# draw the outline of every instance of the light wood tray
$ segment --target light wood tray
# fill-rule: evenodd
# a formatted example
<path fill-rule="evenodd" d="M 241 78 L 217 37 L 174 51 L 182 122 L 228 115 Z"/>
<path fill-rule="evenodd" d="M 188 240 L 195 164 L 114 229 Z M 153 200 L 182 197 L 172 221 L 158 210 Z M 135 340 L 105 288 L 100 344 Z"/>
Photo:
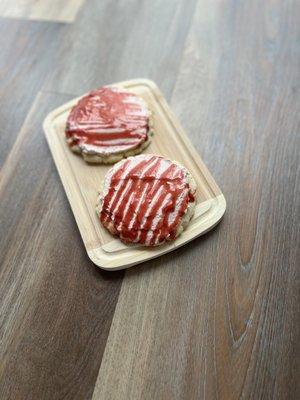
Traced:
<path fill-rule="evenodd" d="M 53 111 L 46 117 L 43 125 L 47 140 L 73 212 L 89 257 L 98 266 L 107 270 L 123 269 L 171 251 L 208 231 L 218 223 L 225 212 L 226 204 L 224 197 L 208 170 L 185 134 L 177 119 L 171 111 L 162 94 L 154 82 L 142 79 L 121 82 L 115 85 L 130 90 L 144 98 L 153 112 L 154 128 L 154 135 L 151 144 L 145 152 L 162 155 L 172 160 L 177 160 L 191 172 L 198 186 L 196 197 L 197 203 L 194 216 L 186 230 L 173 242 L 158 247 L 148 248 L 137 245 L 125 245 L 118 239 L 112 236 L 100 223 L 95 211 L 96 199 L 109 166 L 87 164 L 82 157 L 71 152 L 66 144 L 64 133 L 66 120 L 71 107 L 77 103 L 78 97 Z"/>

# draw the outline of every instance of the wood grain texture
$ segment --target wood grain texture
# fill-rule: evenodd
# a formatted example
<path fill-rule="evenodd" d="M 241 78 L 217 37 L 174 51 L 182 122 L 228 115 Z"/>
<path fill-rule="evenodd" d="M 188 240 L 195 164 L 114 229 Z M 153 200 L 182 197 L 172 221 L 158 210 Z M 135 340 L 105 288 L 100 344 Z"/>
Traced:
<path fill-rule="evenodd" d="M 300 344 L 299 285 L 299 147 L 300 17 L 299 2 L 290 0 L 215 1 L 103 1 L 91 0 L 85 3 L 72 25 L 0 18 L 1 44 L 1 124 L 0 243 L 0 400 L 22 399 L 131 399 L 189 399 L 296 399 L 300 397 L 299 376 Z M 216 229 L 173 253 L 128 270 L 122 284 L 122 275 L 102 273 L 89 262 L 42 133 L 41 123 L 48 112 L 73 97 L 99 85 L 135 77 L 147 77 L 158 83 L 197 149 L 224 192 L 228 206 L 225 218 Z M 43 93 L 32 103 L 41 88 L 70 95 Z"/>
<path fill-rule="evenodd" d="M 60 39 L 65 31 L 65 27 L 60 24 L 35 22 L 16 20 L 0 19 L 0 67 L 1 81 L 0 90 L 1 98 L 0 117 L 1 121 L 0 128 L 0 168 L 1 168 L 13 145 L 35 97 L 43 84 L 48 73 L 58 61 L 56 57 L 56 50 Z"/>
<path fill-rule="evenodd" d="M 8 0 L 1 0 L 0 5 L 0 17 L 19 18 L 23 18 L 33 20 L 47 20 L 52 21 L 67 22 L 69 23 L 74 21 L 78 12 L 84 1 L 85 0 L 63 0 L 65 1 L 57 0 L 16 0 L 12 1 Z"/>
<path fill-rule="evenodd" d="M 177 161 L 191 173 L 197 186 L 195 211 L 192 219 L 185 230 L 176 240 L 155 248 L 150 249 L 137 244 L 133 246 L 124 245 L 118 238 L 114 238 L 100 223 L 95 211 L 95 205 L 106 175 L 111 166 L 87 164 L 80 156 L 70 151 L 66 144 L 65 135 L 66 121 L 71 109 L 78 103 L 79 98 L 75 98 L 52 111 L 45 119 L 43 126 L 48 143 L 80 232 L 84 245 L 91 260 L 100 267 L 107 270 L 116 270 L 126 268 L 171 251 L 210 230 L 221 220 L 226 208 L 226 201 L 218 186 L 189 140 L 156 84 L 152 81 L 143 79 L 136 79 L 117 83 L 113 85 L 130 91 L 143 98 L 153 114 L 152 119 L 154 134 L 145 152 L 149 154 L 158 154 L 168 159 Z"/>
<path fill-rule="evenodd" d="M 73 24 L 69 28 L 65 38 L 57 50 L 59 62 L 53 72 L 46 81 L 44 88 L 48 90 L 69 93 L 78 95 L 105 84 L 135 78 L 150 78 L 156 82 L 168 99 L 174 86 L 181 55 L 195 6 L 196 0 L 185 1 L 181 0 L 168 1 L 162 0 L 143 1 L 137 0 L 120 0 L 116 3 L 109 0 L 89 0 L 83 7 L 80 18 Z"/>

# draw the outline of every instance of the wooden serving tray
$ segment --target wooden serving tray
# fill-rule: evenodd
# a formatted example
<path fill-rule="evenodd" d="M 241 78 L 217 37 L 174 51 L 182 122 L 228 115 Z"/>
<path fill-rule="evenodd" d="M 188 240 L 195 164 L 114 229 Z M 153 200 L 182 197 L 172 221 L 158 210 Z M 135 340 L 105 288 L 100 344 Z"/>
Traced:
<path fill-rule="evenodd" d="M 46 117 L 43 125 L 47 140 L 73 212 L 89 257 L 98 266 L 107 270 L 123 269 L 158 256 L 173 250 L 206 232 L 215 226 L 221 220 L 226 208 L 226 204 L 224 196 L 184 132 L 160 91 L 154 82 L 143 79 L 120 82 L 114 85 L 128 89 L 144 98 L 153 112 L 154 132 L 152 142 L 145 152 L 162 155 L 172 160 L 176 160 L 185 166 L 192 174 L 198 186 L 196 196 L 197 203 L 194 216 L 186 230 L 173 242 L 153 248 L 148 248 L 138 245 L 125 245 L 117 238 L 112 236 L 101 224 L 95 212 L 96 200 L 106 173 L 110 166 L 87 164 L 80 155 L 74 154 L 66 145 L 64 133 L 66 121 L 69 111 L 77 103 L 78 97 L 53 111 Z"/>

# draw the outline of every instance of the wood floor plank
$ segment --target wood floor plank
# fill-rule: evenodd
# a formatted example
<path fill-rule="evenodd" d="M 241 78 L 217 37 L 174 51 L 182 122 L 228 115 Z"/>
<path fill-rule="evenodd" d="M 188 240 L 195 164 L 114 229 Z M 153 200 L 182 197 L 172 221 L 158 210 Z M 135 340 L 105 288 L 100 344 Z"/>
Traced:
<path fill-rule="evenodd" d="M 122 278 L 122 273 L 109 274 L 102 272 L 90 262 L 82 245 L 82 241 L 58 176 L 42 131 L 42 122 L 46 114 L 52 109 L 70 99 L 69 95 L 39 93 L 23 126 L 20 135 L 3 168 L 3 175 L 0 185 L 0 218 L 1 222 L 0 237 L 0 289 L 1 297 L 0 330 L 1 343 L 0 354 L 0 399 L 87 399 L 91 397 L 96 377 L 98 372 Z"/>
<path fill-rule="evenodd" d="M 296 2 L 215 2 L 200 0 L 192 22 L 171 103 L 194 143 L 223 190 L 227 201 L 227 212 L 223 221 L 214 231 L 168 256 L 147 263 L 126 272 L 92 400 L 127 399 L 261 399 L 265 398 L 292 399 L 300 397 L 298 381 L 299 371 L 299 255 L 297 244 L 300 238 L 298 209 L 300 192 L 299 179 L 299 48 L 296 37 L 300 34 Z"/>
<path fill-rule="evenodd" d="M 0 117 L 1 121 L 0 128 L 0 168 L 1 168 L 14 143 L 34 99 L 46 78 L 48 73 L 58 61 L 55 56 L 57 47 L 62 35 L 64 34 L 65 28 L 62 24 L 2 19 L 0 17 L 0 69 L 1 77 L 0 90 L 1 98 Z"/>
<path fill-rule="evenodd" d="M 70 23 L 74 21 L 84 1 L 85 0 L 66 0 L 62 1 L 58 0 L 16 0 L 12 1 L 8 0 L 1 0 L 0 5 L 0 16 L 8 18 L 19 18 L 33 20 L 44 20 Z"/>
<path fill-rule="evenodd" d="M 181 54 L 195 6 L 196 0 L 187 1 L 177 0 L 170 2 L 163 0 L 146 1 L 134 0 L 122 0 L 118 2 L 91 0 L 82 8 L 81 17 L 75 23 L 71 25 L 58 50 L 59 62 L 55 67 L 44 88 L 67 93 L 75 93 L 79 95 L 93 88 L 110 83 L 135 78 L 149 78 L 155 80 L 169 99 L 175 82 Z"/>

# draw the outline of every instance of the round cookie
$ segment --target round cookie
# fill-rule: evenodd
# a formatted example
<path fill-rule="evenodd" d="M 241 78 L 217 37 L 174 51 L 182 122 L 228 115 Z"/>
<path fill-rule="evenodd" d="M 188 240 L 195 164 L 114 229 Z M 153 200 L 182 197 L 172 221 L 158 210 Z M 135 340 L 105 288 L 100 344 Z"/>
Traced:
<path fill-rule="evenodd" d="M 65 133 L 67 142 L 72 151 L 81 153 L 85 161 L 92 163 L 102 163 L 107 164 L 114 163 L 121 160 L 122 158 L 132 156 L 140 153 L 150 144 L 150 127 L 151 123 L 150 116 L 151 114 L 144 100 L 136 95 L 120 88 L 107 86 L 93 91 L 79 100 L 79 101 L 71 110 L 67 120 L 66 129 Z"/>
<path fill-rule="evenodd" d="M 102 192 L 98 198 L 96 210 L 102 224 L 113 234 L 119 236 L 124 243 L 139 243 L 146 246 L 156 246 L 175 239 L 187 226 L 194 213 L 196 184 L 191 174 L 180 164 L 156 155 L 147 154 L 131 157 L 118 163 L 109 170 L 105 178 Z"/>

